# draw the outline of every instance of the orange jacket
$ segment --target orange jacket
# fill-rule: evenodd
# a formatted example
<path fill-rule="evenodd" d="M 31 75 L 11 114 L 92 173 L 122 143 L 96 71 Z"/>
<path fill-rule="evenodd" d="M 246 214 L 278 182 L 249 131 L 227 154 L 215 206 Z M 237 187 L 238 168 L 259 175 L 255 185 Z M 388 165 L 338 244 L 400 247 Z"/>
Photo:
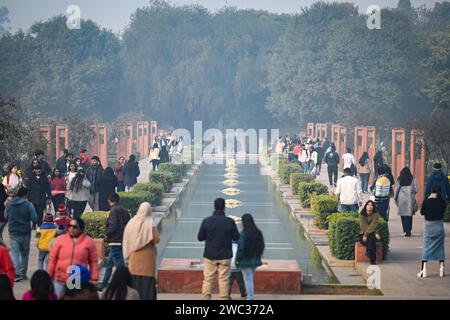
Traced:
<path fill-rule="evenodd" d="M 83 234 L 74 242 L 68 233 L 57 237 L 51 249 L 48 268 L 48 272 L 51 278 L 64 283 L 66 282 L 70 275 L 67 270 L 70 265 L 80 264 L 90 268 L 91 274 L 91 281 L 98 281 L 99 274 L 98 267 L 98 257 L 95 242 L 87 235 Z"/>

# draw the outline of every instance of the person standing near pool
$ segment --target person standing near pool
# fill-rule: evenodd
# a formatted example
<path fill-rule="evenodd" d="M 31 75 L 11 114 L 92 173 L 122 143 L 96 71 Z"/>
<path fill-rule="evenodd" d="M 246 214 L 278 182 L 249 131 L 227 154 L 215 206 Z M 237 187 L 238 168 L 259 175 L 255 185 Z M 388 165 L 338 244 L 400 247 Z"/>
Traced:
<path fill-rule="evenodd" d="M 217 198 L 214 202 L 214 210 L 213 215 L 204 219 L 200 227 L 198 234 L 198 241 L 205 241 L 204 258 L 204 277 L 202 289 L 202 300 L 210 300 L 213 285 L 216 275 L 218 271 L 219 285 L 219 291 L 220 299 L 225 300 L 229 300 L 228 291 L 228 284 L 231 268 L 231 259 L 233 255 L 232 250 L 232 241 L 238 241 L 240 236 L 234 220 L 225 216 L 225 200 L 222 198 Z"/>

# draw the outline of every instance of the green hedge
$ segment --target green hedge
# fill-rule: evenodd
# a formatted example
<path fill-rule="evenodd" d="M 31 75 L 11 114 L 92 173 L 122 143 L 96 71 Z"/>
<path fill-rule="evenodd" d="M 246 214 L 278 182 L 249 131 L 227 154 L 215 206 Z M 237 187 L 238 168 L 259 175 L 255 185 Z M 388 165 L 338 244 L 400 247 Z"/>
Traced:
<path fill-rule="evenodd" d="M 128 209 L 132 217 L 136 214 L 139 207 L 141 203 L 146 202 L 150 202 L 149 195 L 147 192 L 119 192 L 120 200 L 121 204 L 126 208 Z"/>
<path fill-rule="evenodd" d="M 338 206 L 339 202 L 336 197 L 324 194 L 320 195 L 313 194 L 310 201 L 311 205 L 311 212 L 315 215 L 314 219 L 314 223 L 321 229 L 328 229 L 328 216 L 338 211 Z"/>
<path fill-rule="evenodd" d="M 158 171 L 156 172 L 154 171 L 149 173 L 149 183 L 152 184 L 158 184 L 162 185 L 164 192 L 170 192 L 172 186 L 176 179 L 176 177 L 174 173 L 166 171 Z"/>
<path fill-rule="evenodd" d="M 106 222 L 109 213 L 106 211 L 96 211 L 92 212 L 83 213 L 82 218 L 85 223 L 85 233 L 92 238 L 104 238 L 105 234 Z"/>
<path fill-rule="evenodd" d="M 301 182 L 312 182 L 315 180 L 315 176 L 307 173 L 291 173 L 290 176 L 290 182 L 292 193 L 298 195 L 298 184 Z"/>
<path fill-rule="evenodd" d="M 447 205 L 446 212 L 445 210 L 444 217 L 444 222 L 450 222 L 450 205 Z"/>
<path fill-rule="evenodd" d="M 158 166 L 158 171 L 163 172 L 170 172 L 174 174 L 175 178 L 174 182 L 180 182 L 182 181 L 182 177 L 186 174 L 189 167 L 188 165 L 184 164 L 163 163 Z"/>
<path fill-rule="evenodd" d="M 148 195 L 148 202 L 150 202 L 152 206 L 158 206 L 161 204 L 163 192 L 163 188 L 162 184 L 158 183 L 139 183 L 135 185 L 134 184 L 132 191 L 138 193 L 147 193 Z"/>
<path fill-rule="evenodd" d="M 360 230 L 359 219 L 359 214 L 354 212 L 346 212 L 344 213 L 337 213 L 330 215 L 328 219 L 329 229 L 328 235 L 329 239 L 329 244 L 331 252 L 336 258 L 344 260 L 354 260 L 354 243 L 359 241 L 359 234 Z M 379 218 L 377 230 L 381 237 L 381 241 L 383 248 L 383 259 L 385 259 L 389 249 L 390 236 L 387 222 Z"/>
<path fill-rule="evenodd" d="M 320 195 L 323 194 L 328 194 L 328 187 L 325 185 L 321 183 L 315 182 L 300 182 L 298 185 L 298 193 L 300 201 L 303 207 L 307 208 L 310 207 L 310 199 L 313 193 L 314 194 Z"/>
<path fill-rule="evenodd" d="M 288 163 L 281 165 L 280 163 L 279 174 L 280 178 L 282 182 L 282 183 L 287 184 L 290 182 L 290 174 L 297 173 L 302 173 L 302 169 L 300 165 L 296 163 Z"/>

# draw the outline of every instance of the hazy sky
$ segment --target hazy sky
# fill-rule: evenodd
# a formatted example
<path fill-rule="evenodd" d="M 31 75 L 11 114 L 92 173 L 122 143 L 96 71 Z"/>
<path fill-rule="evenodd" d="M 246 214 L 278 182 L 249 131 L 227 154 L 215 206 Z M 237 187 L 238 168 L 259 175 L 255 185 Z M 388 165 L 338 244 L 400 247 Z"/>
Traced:
<path fill-rule="evenodd" d="M 129 20 L 131 14 L 138 8 L 148 4 L 149 0 L 0 0 L 0 6 L 5 6 L 10 10 L 9 17 L 11 21 L 9 26 L 13 32 L 21 28 L 26 30 L 35 22 L 41 20 L 46 20 L 54 15 L 65 14 L 66 10 L 69 5 L 78 5 L 81 9 L 81 14 L 82 18 L 88 18 L 93 20 L 101 26 L 111 29 L 115 32 L 122 30 Z M 240 8 L 249 8 L 260 9 L 278 13 L 297 13 L 301 7 L 309 6 L 318 0 L 173 0 L 169 2 L 180 5 L 197 3 L 213 11 L 224 6 L 234 6 Z M 333 0 L 337 2 L 352 2 L 359 6 L 360 11 L 365 11 L 369 5 L 378 5 L 382 7 L 396 7 L 399 0 Z M 436 2 L 443 2 L 434 0 L 412 0 L 413 6 L 417 7 L 423 5 L 429 7 L 433 7 Z"/>

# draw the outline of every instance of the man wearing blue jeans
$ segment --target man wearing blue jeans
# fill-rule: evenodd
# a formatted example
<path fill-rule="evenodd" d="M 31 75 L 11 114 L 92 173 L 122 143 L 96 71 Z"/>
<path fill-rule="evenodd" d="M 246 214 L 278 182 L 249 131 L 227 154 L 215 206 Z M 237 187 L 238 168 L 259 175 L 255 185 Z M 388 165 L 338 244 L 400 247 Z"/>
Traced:
<path fill-rule="evenodd" d="M 127 209 L 120 204 L 120 196 L 116 193 L 110 194 L 107 200 L 111 208 L 106 224 L 105 235 L 105 240 L 109 245 L 110 251 L 106 260 L 105 273 L 102 282 L 98 285 L 98 290 L 102 291 L 107 285 L 112 273 L 113 266 L 118 267 L 125 266 L 122 248 L 122 244 L 124 231 L 126 225 L 130 219 L 130 215 Z"/>
<path fill-rule="evenodd" d="M 344 168 L 344 176 L 337 181 L 337 185 L 335 193 L 339 198 L 340 202 L 340 212 L 358 212 L 359 207 L 362 203 L 362 195 L 360 183 L 357 178 L 352 176 L 352 172 L 350 168 Z"/>
<path fill-rule="evenodd" d="M 28 194 L 28 189 L 21 187 L 16 195 L 8 204 L 5 211 L 5 216 L 8 220 L 8 228 L 10 240 L 10 245 L 12 253 L 12 258 L 16 271 L 16 276 L 14 280 L 16 282 L 27 279 L 27 274 L 31 235 L 31 223 L 37 223 L 38 220 L 35 208 L 33 204 L 25 199 Z"/>

